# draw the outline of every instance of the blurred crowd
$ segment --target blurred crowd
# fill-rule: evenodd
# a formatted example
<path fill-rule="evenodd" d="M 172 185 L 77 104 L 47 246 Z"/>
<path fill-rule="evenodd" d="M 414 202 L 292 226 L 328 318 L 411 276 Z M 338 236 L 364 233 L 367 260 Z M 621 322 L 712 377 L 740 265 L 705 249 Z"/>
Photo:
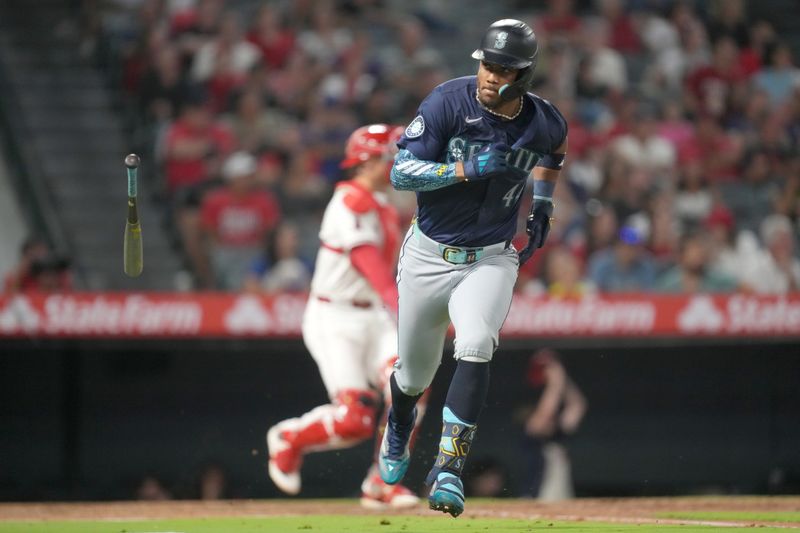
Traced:
<path fill-rule="evenodd" d="M 550 0 L 546 2 L 500 2 L 493 12 L 526 20 L 535 29 L 540 45 L 536 93 L 554 102 L 569 121 L 569 153 L 556 194 L 556 218 L 549 242 L 520 273 L 518 290 L 571 298 L 590 292 L 657 291 L 667 292 L 742 291 L 781 293 L 800 289 L 798 230 L 800 222 L 800 75 L 791 50 L 769 21 L 749 17 L 745 0 Z M 468 58 L 474 46 L 460 36 L 479 35 L 493 21 L 459 13 L 476 31 L 466 32 L 440 13 L 459 3 L 364 0 L 227 1 L 223 0 L 119 0 L 107 2 L 97 18 L 98 36 L 118 67 L 114 76 L 128 106 L 132 136 L 155 165 L 166 224 L 193 275 L 194 287 L 260 291 L 306 290 L 313 267 L 320 216 L 336 182 L 345 178 L 338 166 L 348 134 L 360 124 L 379 122 L 406 124 L 414 117 L 418 104 L 433 87 L 451 77 L 475 73 Z M 413 216 L 413 195 L 392 193 L 406 222 Z M 453 53 L 464 59 L 454 72 Z"/>
<path fill-rule="evenodd" d="M 293 1 L 289 2 L 252 2 L 143 0 L 117 3 L 117 9 L 105 9 L 101 31 L 114 59 L 108 63 L 122 66 L 116 76 L 130 109 L 132 133 L 160 174 L 159 190 L 176 243 L 180 245 L 198 288 L 265 291 L 306 290 L 318 244 L 317 233 L 322 214 L 336 182 L 345 177 L 339 166 L 347 136 L 360 124 L 381 122 L 400 123 L 412 117 L 421 98 L 449 75 L 439 53 L 427 45 L 426 26 L 421 19 L 392 10 L 378 2 Z M 413 215 L 413 196 L 401 200 L 407 220 Z"/>
<path fill-rule="evenodd" d="M 591 291 L 612 292 L 635 291 L 685 292 L 744 291 L 783 293 L 800 288 L 797 236 L 800 219 L 800 70 L 795 66 L 791 48 L 776 33 L 770 21 L 749 18 L 744 0 L 725 0 L 714 2 L 597 0 L 591 13 L 577 15 L 572 0 L 551 0 L 548 9 L 531 17 L 544 46 L 538 93 L 555 101 L 569 121 L 569 158 L 557 193 L 556 222 L 548 248 L 521 278 L 524 289 L 569 297 Z"/>

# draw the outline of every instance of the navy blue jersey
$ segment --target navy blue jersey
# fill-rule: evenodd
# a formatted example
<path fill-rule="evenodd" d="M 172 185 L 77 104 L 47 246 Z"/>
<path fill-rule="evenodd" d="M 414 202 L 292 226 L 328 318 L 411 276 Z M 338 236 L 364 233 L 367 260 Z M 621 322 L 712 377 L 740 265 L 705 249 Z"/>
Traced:
<path fill-rule="evenodd" d="M 445 82 L 432 91 L 419 107 L 417 116 L 406 129 L 398 144 L 401 149 L 408 149 L 417 159 L 449 164 L 469 158 L 486 145 L 501 143 L 513 147 L 508 161 L 513 170 L 506 175 L 479 181 L 461 182 L 431 191 L 417 192 L 417 222 L 424 234 L 441 243 L 456 246 L 479 247 L 512 239 L 516 233 L 517 215 L 528 175 L 543 155 L 553 153 L 565 140 L 567 133 L 566 121 L 556 108 L 547 101 L 529 93 L 524 96 L 521 113 L 514 120 L 505 120 L 486 111 L 476 99 L 476 76 L 467 76 Z"/>

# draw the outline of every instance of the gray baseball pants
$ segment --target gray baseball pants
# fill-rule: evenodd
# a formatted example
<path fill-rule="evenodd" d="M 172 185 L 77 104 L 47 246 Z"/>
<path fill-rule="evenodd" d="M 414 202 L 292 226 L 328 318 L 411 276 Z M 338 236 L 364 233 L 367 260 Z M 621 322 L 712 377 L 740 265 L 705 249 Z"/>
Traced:
<path fill-rule="evenodd" d="M 455 330 L 455 360 L 490 361 L 498 345 L 498 336 L 509 310 L 518 270 L 518 255 L 514 248 L 503 243 L 484 247 L 478 260 L 470 264 L 454 264 L 443 259 L 448 247 L 428 238 L 413 224 L 406 237 L 400 255 L 397 279 L 399 295 L 398 334 L 398 359 L 395 376 L 398 385 L 405 394 L 416 395 L 424 391 L 431 383 L 440 364 L 447 330 L 451 320 Z"/>

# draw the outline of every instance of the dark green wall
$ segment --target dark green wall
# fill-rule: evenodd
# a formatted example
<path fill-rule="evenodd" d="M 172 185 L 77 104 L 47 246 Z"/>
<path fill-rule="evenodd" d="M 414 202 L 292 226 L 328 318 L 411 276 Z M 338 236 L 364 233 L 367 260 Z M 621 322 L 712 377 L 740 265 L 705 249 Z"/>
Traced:
<path fill-rule="evenodd" d="M 269 425 L 287 416 L 300 414 L 327 399 L 315 366 L 298 342 L 199 342 L 95 343 L 84 341 L 53 344 L 24 342 L 0 345 L 0 499 L 105 499 L 130 497 L 136 482 L 145 472 L 157 473 L 178 496 L 191 497 L 199 469 L 210 461 L 223 464 L 231 477 L 232 496 L 267 497 L 279 495 L 264 474 L 264 432 Z M 663 494 L 714 491 L 745 493 L 798 490 L 800 479 L 800 349 L 794 344 L 745 343 L 735 346 L 701 346 L 615 347 L 599 342 L 594 346 L 561 349 L 565 364 L 589 400 L 589 411 L 581 430 L 569 443 L 579 495 Z M 523 378 L 530 350 L 518 345 L 495 355 L 490 396 L 473 450 L 473 457 L 495 457 L 509 470 L 508 494 L 515 495 L 518 487 L 520 428 L 511 421 L 514 410 L 532 400 Z M 370 461 L 371 443 L 355 449 L 309 456 L 304 471 L 305 496 L 353 496 Z M 439 428 L 438 416 L 453 364 L 448 354 L 434 384 L 433 409 L 426 419 L 408 479 L 410 485 L 419 486 L 434 454 Z M 768 477 L 783 474 L 783 484 L 768 485 Z"/>

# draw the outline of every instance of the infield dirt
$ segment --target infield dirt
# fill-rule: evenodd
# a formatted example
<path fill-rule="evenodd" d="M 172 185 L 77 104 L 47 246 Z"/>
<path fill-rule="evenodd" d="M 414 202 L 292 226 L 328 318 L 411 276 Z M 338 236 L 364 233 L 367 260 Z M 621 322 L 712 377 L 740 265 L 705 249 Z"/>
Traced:
<path fill-rule="evenodd" d="M 529 500 L 470 500 L 463 517 L 526 519 L 547 519 L 556 521 L 601 522 L 640 524 L 667 524 L 706 525 L 722 527 L 739 527 L 780 526 L 800 529 L 800 497 L 687 497 L 679 498 L 582 499 L 554 503 L 542 503 Z M 411 515 L 428 515 L 432 513 L 424 507 L 406 511 L 371 511 L 362 509 L 355 500 L 231 500 L 210 502 L 188 501 L 84 503 L 0 503 L 0 520 L 12 521 L 91 520 L 132 520 L 228 517 L 253 517 L 323 515 L 375 515 L 380 514 Z M 734 517 L 733 513 L 741 517 L 750 514 L 761 519 L 727 519 L 726 514 Z M 785 521 L 765 517 L 782 514 L 791 517 Z M 716 515 L 722 518 L 716 519 L 695 518 Z"/>

